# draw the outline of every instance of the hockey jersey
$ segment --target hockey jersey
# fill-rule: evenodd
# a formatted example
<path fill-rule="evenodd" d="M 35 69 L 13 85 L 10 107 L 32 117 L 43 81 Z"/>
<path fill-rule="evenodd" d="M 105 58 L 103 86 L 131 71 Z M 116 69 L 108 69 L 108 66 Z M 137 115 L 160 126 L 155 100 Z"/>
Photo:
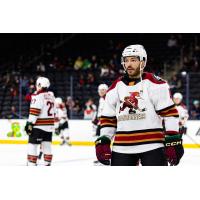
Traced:
<path fill-rule="evenodd" d="M 92 123 L 95 125 L 100 125 L 100 118 L 102 114 L 103 109 L 105 100 L 105 95 L 104 97 L 100 97 L 98 106 L 98 110 L 96 111 L 92 120 Z"/>
<path fill-rule="evenodd" d="M 106 95 L 105 102 L 101 118 L 101 135 L 105 135 L 111 138 L 113 137 L 113 151 L 121 153 L 140 153 L 159 148 L 164 146 L 164 136 L 162 122 L 163 118 L 165 121 L 166 134 L 178 134 L 179 127 L 178 124 L 178 112 L 171 98 L 169 88 L 167 82 L 156 76 L 150 73 L 143 73 L 142 80 L 138 79 L 130 79 L 125 75 L 114 82 L 109 89 Z"/>
<path fill-rule="evenodd" d="M 55 98 L 53 93 L 49 91 L 39 91 L 41 92 L 37 92 L 31 95 L 31 101 L 30 105 L 29 116 L 28 121 L 33 123 L 34 124 L 34 128 L 37 128 L 43 130 L 47 132 L 53 132 L 54 130 L 55 117 L 56 113 L 55 104 Z"/>
<path fill-rule="evenodd" d="M 57 116 L 59 124 L 63 124 L 64 122 L 68 121 L 67 110 L 64 104 L 62 104 L 57 107 L 56 108 Z"/>
<path fill-rule="evenodd" d="M 187 109 L 185 105 L 181 103 L 182 104 L 176 105 L 176 109 L 177 108 L 179 115 L 179 122 L 181 123 L 178 123 L 182 126 L 185 126 L 187 124 L 185 124 L 187 120 L 189 117 L 189 115 Z"/>
<path fill-rule="evenodd" d="M 99 102 L 98 108 L 97 117 L 100 118 L 102 114 L 103 109 L 105 101 L 105 98 L 104 97 L 100 97 Z"/>

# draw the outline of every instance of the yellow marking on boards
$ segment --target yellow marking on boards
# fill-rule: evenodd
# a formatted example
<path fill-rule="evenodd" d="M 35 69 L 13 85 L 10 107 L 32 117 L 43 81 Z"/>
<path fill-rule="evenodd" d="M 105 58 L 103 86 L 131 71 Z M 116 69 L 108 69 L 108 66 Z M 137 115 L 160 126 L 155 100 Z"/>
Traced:
<path fill-rule="evenodd" d="M 95 143 L 91 141 L 71 141 L 70 143 L 71 145 L 80 146 L 94 146 Z M 28 141 L 26 140 L 0 140 L 0 144 L 28 144 Z M 197 144 L 183 144 L 184 148 L 200 148 L 200 143 L 199 145 Z M 58 145 L 62 142 L 60 141 L 53 141 L 52 144 L 54 145 Z"/>
<path fill-rule="evenodd" d="M 28 141 L 26 140 L 0 140 L 0 144 L 28 144 Z M 93 146 L 94 144 L 94 142 L 90 141 L 71 141 L 70 143 L 71 145 L 86 146 Z M 52 144 L 54 145 L 58 145 L 62 142 L 60 141 L 53 141 Z"/>

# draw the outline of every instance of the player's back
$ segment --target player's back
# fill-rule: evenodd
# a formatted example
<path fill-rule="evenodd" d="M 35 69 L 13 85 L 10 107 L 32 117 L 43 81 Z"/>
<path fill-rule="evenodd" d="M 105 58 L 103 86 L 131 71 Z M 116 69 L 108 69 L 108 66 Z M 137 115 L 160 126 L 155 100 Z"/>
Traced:
<path fill-rule="evenodd" d="M 52 92 L 48 91 L 43 92 L 37 93 L 32 96 L 32 99 L 30 109 L 30 115 L 32 114 L 36 116 L 37 116 L 37 118 L 34 124 L 34 128 L 38 128 L 48 132 L 52 132 L 54 130 L 55 112 L 55 98 Z"/>
<path fill-rule="evenodd" d="M 187 108 L 182 102 L 180 105 L 176 105 L 177 111 L 178 109 L 179 117 L 180 120 L 184 118 L 185 117 L 189 117 L 188 114 Z"/>

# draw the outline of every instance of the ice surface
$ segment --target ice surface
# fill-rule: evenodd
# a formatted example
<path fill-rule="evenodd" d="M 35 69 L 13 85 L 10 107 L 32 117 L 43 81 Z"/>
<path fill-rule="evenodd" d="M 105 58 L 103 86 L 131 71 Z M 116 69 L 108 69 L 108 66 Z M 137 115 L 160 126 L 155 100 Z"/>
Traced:
<path fill-rule="evenodd" d="M 52 146 L 53 150 L 53 159 L 52 166 L 94 166 L 93 161 L 95 161 L 96 160 L 94 146 L 64 146 L 54 145 Z M 27 145 L 1 144 L 0 147 L 0 166 L 25 166 L 26 164 L 27 150 Z M 184 156 L 181 161 L 180 165 L 185 166 L 200 166 L 200 148 L 191 149 L 187 148 L 185 148 L 185 152 Z M 38 163 L 41 167 L 43 164 L 42 158 Z"/>

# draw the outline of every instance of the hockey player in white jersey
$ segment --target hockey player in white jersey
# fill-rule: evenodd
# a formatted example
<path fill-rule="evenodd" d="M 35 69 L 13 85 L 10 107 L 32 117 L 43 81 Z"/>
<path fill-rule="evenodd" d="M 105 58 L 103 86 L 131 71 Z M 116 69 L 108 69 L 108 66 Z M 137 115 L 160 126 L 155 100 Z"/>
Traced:
<path fill-rule="evenodd" d="M 68 121 L 67 110 L 62 100 L 62 98 L 58 97 L 55 99 L 56 105 L 56 109 L 58 121 L 58 127 L 55 132 L 57 135 L 61 135 L 61 141 L 62 139 L 61 145 L 67 144 L 70 145 L 69 139 L 70 141 L 69 132 L 69 128 Z"/>
<path fill-rule="evenodd" d="M 175 93 L 173 96 L 173 100 L 175 104 L 179 114 L 179 130 L 180 134 L 186 134 L 187 130 L 186 123 L 189 117 L 188 111 L 186 107 L 182 102 L 183 97 L 181 93 Z"/>
<path fill-rule="evenodd" d="M 98 87 L 98 93 L 100 98 L 99 99 L 98 109 L 95 115 L 95 117 L 92 122 L 95 127 L 96 127 L 95 130 L 96 128 L 96 132 L 95 136 L 100 136 L 100 127 L 101 129 L 100 122 L 100 118 L 102 114 L 103 108 L 104 106 L 106 93 L 108 89 L 108 86 L 105 84 L 100 84 Z M 100 164 L 98 160 L 95 160 L 94 162 L 95 166 L 97 163 L 98 165 Z"/>
<path fill-rule="evenodd" d="M 111 86 L 107 92 L 104 107 L 100 121 L 101 121 L 101 135 L 95 142 L 97 160 L 106 165 L 119 166 L 137 166 L 140 159 L 141 165 L 148 166 L 163 166 L 167 165 L 167 161 L 171 165 L 177 165 L 182 157 L 184 152 L 182 144 L 182 140 L 179 134 L 179 127 L 178 112 L 170 96 L 169 86 L 168 86 L 167 82 L 156 76 L 154 74 L 143 72 L 147 62 L 147 55 L 143 45 L 130 45 L 123 50 L 122 57 L 122 64 L 125 71 L 125 75 L 116 80 Z M 163 118 L 165 122 L 165 132 L 164 134 L 162 122 Z M 112 149 L 110 148 L 111 140 L 113 140 Z"/>
<path fill-rule="evenodd" d="M 95 127 L 96 125 L 96 132 L 95 136 L 100 136 L 100 117 L 101 117 L 104 105 L 106 93 L 108 89 L 108 86 L 105 84 L 100 84 L 98 87 L 98 93 L 100 98 L 99 99 L 98 109 L 92 122 Z"/>
<path fill-rule="evenodd" d="M 26 124 L 25 129 L 26 133 L 29 135 L 28 144 L 28 148 L 27 165 L 37 165 L 37 149 L 40 143 L 42 145 L 42 149 L 44 154 L 44 161 L 46 166 L 50 166 L 51 165 L 52 157 L 51 145 L 52 139 L 52 134 L 54 130 L 55 114 L 55 98 L 53 94 L 53 92 L 48 91 L 48 89 L 50 85 L 50 83 L 48 79 L 44 77 L 39 77 L 36 82 L 36 92 L 31 96 L 31 100 L 29 113 L 29 117 Z"/>

